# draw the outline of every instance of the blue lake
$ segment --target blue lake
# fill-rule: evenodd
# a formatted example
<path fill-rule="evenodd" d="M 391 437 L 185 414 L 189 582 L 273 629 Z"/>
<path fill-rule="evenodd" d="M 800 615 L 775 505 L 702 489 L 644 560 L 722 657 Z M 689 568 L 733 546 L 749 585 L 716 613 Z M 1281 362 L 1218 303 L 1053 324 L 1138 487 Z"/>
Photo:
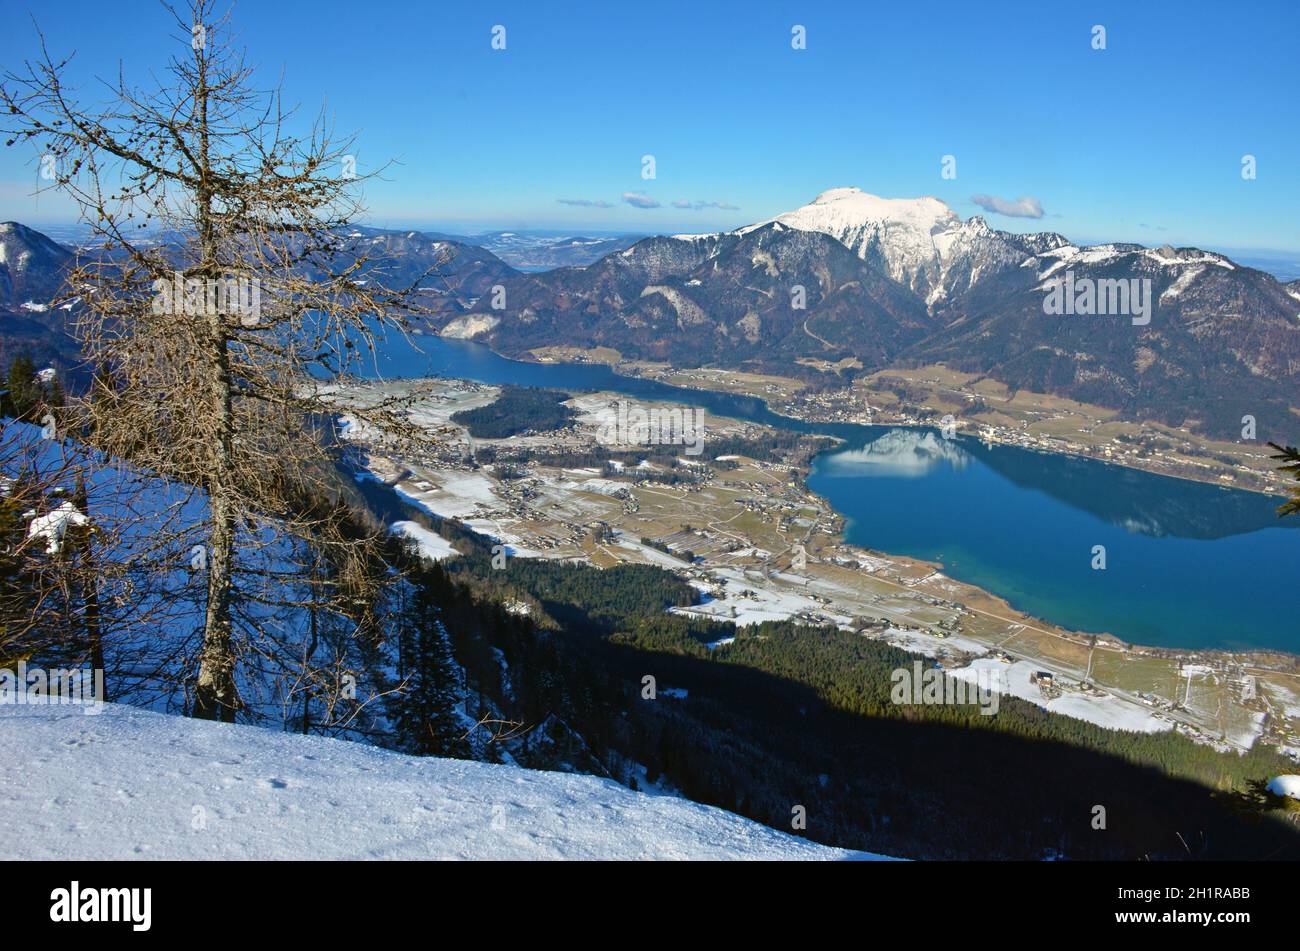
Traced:
<path fill-rule="evenodd" d="M 847 518 L 847 541 L 864 547 L 942 562 L 946 573 L 1002 596 L 1017 608 L 1072 629 L 1111 633 L 1133 643 L 1184 648 L 1272 648 L 1300 653 L 1300 518 L 1278 519 L 1277 500 L 1253 493 L 1165 477 L 1088 460 L 1006 446 L 988 446 L 971 437 L 942 438 L 935 430 L 860 425 L 805 423 L 772 413 L 762 400 L 687 389 L 621 376 L 602 365 L 525 363 L 508 360 L 477 343 L 421 336 L 415 346 L 391 336 L 380 349 L 377 372 L 384 377 L 448 376 L 492 384 L 512 383 L 578 392 L 600 390 L 703 407 L 708 413 L 745 419 L 800 432 L 837 436 L 845 442 L 817 458 L 807 484 Z M 1094 545 L 1105 546 L 1106 569 L 1093 569 Z"/>

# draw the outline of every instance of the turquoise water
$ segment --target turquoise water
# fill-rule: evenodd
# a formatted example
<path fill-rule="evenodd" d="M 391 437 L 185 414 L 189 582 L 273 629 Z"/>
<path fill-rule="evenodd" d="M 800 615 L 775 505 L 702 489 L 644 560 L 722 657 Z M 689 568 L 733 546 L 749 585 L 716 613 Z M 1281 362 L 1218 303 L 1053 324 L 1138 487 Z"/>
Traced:
<path fill-rule="evenodd" d="M 1005 446 L 988 446 L 968 437 L 945 439 L 932 430 L 843 424 L 804 423 L 774 414 L 758 399 L 691 390 L 620 376 L 603 366 L 579 364 L 533 364 L 510 361 L 475 343 L 419 336 L 416 349 L 398 338 L 385 343 L 377 370 L 383 377 L 444 375 L 493 384 L 510 383 L 580 391 L 604 390 L 704 407 L 709 413 L 746 419 L 801 432 L 835 435 L 846 442 L 817 458 L 807 484 L 847 518 L 847 540 L 864 547 L 943 562 L 946 573 L 1004 597 L 1017 608 L 1072 629 L 1111 633 L 1133 643 L 1182 648 L 1273 648 L 1300 653 L 1300 518 L 1277 519 L 1274 500 L 1257 494 L 1169 478 L 1087 460 Z M 1105 547 L 1106 569 L 1095 571 L 1093 548 Z"/>

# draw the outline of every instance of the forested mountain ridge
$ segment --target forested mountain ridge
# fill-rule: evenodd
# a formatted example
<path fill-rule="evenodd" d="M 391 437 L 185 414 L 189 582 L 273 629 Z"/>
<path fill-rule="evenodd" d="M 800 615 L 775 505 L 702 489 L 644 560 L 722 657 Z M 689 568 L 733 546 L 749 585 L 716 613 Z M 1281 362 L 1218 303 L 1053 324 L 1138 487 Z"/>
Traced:
<path fill-rule="evenodd" d="M 53 367 L 75 386 L 86 383 L 89 371 L 82 361 L 74 325 L 80 309 L 80 301 L 66 298 L 65 279 L 78 262 L 115 262 L 127 256 L 121 247 L 106 252 L 91 245 L 75 249 L 59 244 L 37 230 L 15 222 L 0 223 L 0 364 L 7 365 L 15 356 L 26 355 L 40 367 Z M 334 237 L 333 256 L 341 267 L 358 261 L 356 280 L 362 285 L 375 282 L 394 288 L 413 286 L 415 299 L 440 321 L 471 312 L 491 288 L 520 274 L 489 251 L 442 235 L 412 231 L 402 232 L 356 226 L 340 230 Z M 183 267 L 185 243 L 192 239 L 181 233 L 159 232 L 140 238 L 141 245 L 176 260 L 178 269 Z"/>
<path fill-rule="evenodd" d="M 526 720 L 560 715 L 610 773 L 667 785 L 692 797 L 786 829 L 792 805 L 807 807 L 809 836 L 825 843 L 920 858 L 1163 858 L 1261 855 L 1277 847 L 1294 852 L 1300 845 L 1294 830 L 1263 817 L 1261 783 L 1288 764 L 1270 749 L 1225 755 L 1176 734 L 1127 734 L 1064 718 L 1008 696 L 996 716 L 982 716 L 974 705 L 898 706 L 890 698 L 890 672 L 917 660 L 908 653 L 848 632 L 779 621 L 742 629 L 667 614 L 672 574 L 644 566 L 621 579 L 588 567 L 522 559 L 505 571 L 493 570 L 485 550 L 467 544 L 466 556 L 430 569 L 429 583 L 467 586 L 481 598 L 527 605 L 536 626 L 522 640 L 500 645 L 508 665 L 511 689 L 531 698 L 517 709 Z M 1089 822 L 1096 803 L 1107 804 L 1110 832 L 1100 836 Z M 478 683 L 495 685 L 494 667 L 484 651 Z M 1197 844 L 1184 848 L 1177 837 L 1193 827 Z M 1007 783 L 1008 776 L 1033 777 L 1032 781 Z M 656 574 L 670 585 L 655 589 Z"/>

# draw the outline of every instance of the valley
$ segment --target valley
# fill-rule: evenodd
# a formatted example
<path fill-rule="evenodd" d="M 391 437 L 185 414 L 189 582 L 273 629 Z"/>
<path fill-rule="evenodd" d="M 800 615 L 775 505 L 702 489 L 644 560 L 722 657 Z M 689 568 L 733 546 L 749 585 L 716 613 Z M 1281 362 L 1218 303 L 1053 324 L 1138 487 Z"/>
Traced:
<path fill-rule="evenodd" d="M 429 328 L 448 336 L 477 340 L 510 357 L 523 358 L 554 348 L 600 353 L 605 358 L 688 371 L 711 367 L 766 376 L 797 377 L 816 390 L 837 389 L 829 370 L 868 395 L 870 376 L 907 368 L 941 368 L 1017 392 L 1048 394 L 1114 419 L 1228 444 L 1241 438 L 1249 420 L 1258 443 L 1296 441 L 1300 287 L 1199 248 L 1118 243 L 1078 245 L 1054 231 L 1023 234 L 993 229 L 982 216 L 963 219 L 938 198 L 884 198 L 849 186 L 825 190 L 808 204 L 733 231 L 650 237 L 583 267 L 503 276 L 493 302 L 442 295 Z M 1054 313 L 1050 303 L 1064 286 L 1129 287 L 1149 288 L 1142 312 L 1091 316 Z M 1020 420 L 991 420 L 990 429 L 1015 427 Z M 1135 301 L 1116 300 L 1123 312 Z"/>
<path fill-rule="evenodd" d="M 960 678 L 993 669 L 1006 691 L 1055 712 L 1112 728 L 1145 732 L 1177 731 L 1221 750 L 1245 750 L 1262 741 L 1300 756 L 1300 672 L 1295 655 L 1265 651 L 1174 650 L 1129 645 L 1113 637 L 1072 631 L 1018 611 L 1002 599 L 948 576 L 937 564 L 845 543 L 843 518 L 805 485 L 810 447 L 759 458 L 709 449 L 696 458 L 660 452 L 620 454 L 625 461 L 583 465 L 603 420 L 620 398 L 616 393 L 587 393 L 567 402 L 580 416 L 568 430 L 491 440 L 472 438 L 450 421 L 452 414 L 493 402 L 497 388 L 463 381 L 438 380 L 413 413 L 421 425 L 448 433 L 446 447 L 434 457 L 406 458 L 366 444 L 364 433 L 349 431 L 366 452 L 366 471 L 429 515 L 458 522 L 499 542 L 507 572 L 511 558 L 542 558 L 607 567 L 623 563 L 657 565 L 686 579 L 701 592 L 698 605 L 673 609 L 687 616 L 733 623 L 740 638 L 750 626 L 771 619 L 838 627 L 847 636 L 871 638 L 926 656 Z M 709 442 L 763 439 L 773 431 L 752 422 L 709 416 Z M 347 394 L 349 400 L 374 398 L 408 385 L 392 381 Z M 428 547 L 431 558 L 455 557 L 450 545 Z"/>

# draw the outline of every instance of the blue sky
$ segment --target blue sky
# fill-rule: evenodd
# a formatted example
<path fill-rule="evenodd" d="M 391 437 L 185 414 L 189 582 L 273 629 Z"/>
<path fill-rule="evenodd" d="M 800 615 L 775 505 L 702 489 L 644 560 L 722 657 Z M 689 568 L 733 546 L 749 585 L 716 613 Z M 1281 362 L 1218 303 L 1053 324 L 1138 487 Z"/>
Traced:
<path fill-rule="evenodd" d="M 412 0 L 244 0 L 234 11 L 242 42 L 267 85 L 284 75 L 286 95 L 310 112 L 324 104 L 341 130 L 357 131 L 359 171 L 393 158 L 402 163 L 365 191 L 375 225 L 436 227 L 465 232 L 494 228 L 648 232 L 712 230 L 757 221 L 806 202 L 826 188 L 849 184 L 889 197 L 936 195 L 964 217 L 981 212 L 971 196 L 1038 199 L 1043 218 L 988 216 L 994 226 L 1011 230 L 1057 230 L 1076 240 L 1116 240 L 1300 252 L 1300 70 L 1293 44 L 1300 31 L 1300 4 L 1286 3 L 818 3 L 506 3 Z M 8 0 L 0 61 L 10 67 L 35 51 L 34 14 L 55 52 L 77 51 L 73 75 L 88 94 L 119 65 L 143 83 L 173 43 L 167 17 L 152 0 L 120 0 L 109 14 L 103 0 Z M 37 172 L 30 150 L 0 149 L 0 218 L 38 223 L 67 219 L 67 210 L 48 197 L 30 198 Z M 790 48 L 794 24 L 806 26 L 807 49 Z M 1107 50 L 1091 49 L 1093 25 L 1106 27 Z M 1242 180 L 1244 154 L 1256 156 L 1257 179 Z M 656 179 L 641 179 L 644 154 L 656 156 Z M 957 178 L 940 177 L 944 155 L 955 155 Z M 506 27 L 506 50 L 491 49 L 492 29 Z M 641 194 L 660 207 L 637 208 L 623 198 Z M 610 208 L 563 204 L 561 200 L 609 203 Z M 676 208 L 674 201 L 706 204 L 700 209 Z"/>

